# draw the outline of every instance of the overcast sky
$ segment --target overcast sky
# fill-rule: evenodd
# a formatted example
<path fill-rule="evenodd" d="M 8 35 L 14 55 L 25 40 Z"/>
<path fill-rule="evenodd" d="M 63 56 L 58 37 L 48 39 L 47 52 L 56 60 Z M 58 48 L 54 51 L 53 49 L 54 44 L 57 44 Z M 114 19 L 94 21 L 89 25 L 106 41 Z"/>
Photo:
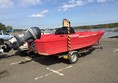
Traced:
<path fill-rule="evenodd" d="M 72 26 L 81 25 L 87 25 L 100 24 L 107 23 L 118 22 L 118 0 L 0 0 L 0 22 L 1 22 L 6 25 L 10 25 L 14 27 L 15 28 L 27 28 L 35 26 L 37 26 L 41 28 L 48 28 L 61 27 L 62 25 L 62 20 L 65 18 L 69 19 L 71 22 Z"/>

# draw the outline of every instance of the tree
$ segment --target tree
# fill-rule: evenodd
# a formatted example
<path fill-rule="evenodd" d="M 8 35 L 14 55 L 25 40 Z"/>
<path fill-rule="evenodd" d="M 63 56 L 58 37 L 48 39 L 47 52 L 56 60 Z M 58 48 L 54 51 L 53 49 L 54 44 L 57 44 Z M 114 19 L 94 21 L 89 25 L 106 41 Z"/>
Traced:
<path fill-rule="evenodd" d="M 12 32 L 13 30 L 12 26 L 5 26 L 4 24 L 0 23 L 0 30 L 1 30 L 5 32 Z"/>
<path fill-rule="evenodd" d="M 5 31 L 6 27 L 4 24 L 0 23 L 0 30 L 1 30 Z"/>
<path fill-rule="evenodd" d="M 6 28 L 6 32 L 8 32 L 8 33 L 13 31 L 13 30 L 12 26 L 7 26 Z"/>

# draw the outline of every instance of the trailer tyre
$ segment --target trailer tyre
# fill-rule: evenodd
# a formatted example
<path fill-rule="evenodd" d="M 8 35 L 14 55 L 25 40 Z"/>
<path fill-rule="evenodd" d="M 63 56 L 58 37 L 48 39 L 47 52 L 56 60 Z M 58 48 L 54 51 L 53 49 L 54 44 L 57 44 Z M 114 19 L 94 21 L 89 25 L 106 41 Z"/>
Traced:
<path fill-rule="evenodd" d="M 73 53 L 68 56 L 68 59 L 71 64 L 72 64 L 77 62 L 78 60 L 78 53 L 76 52 Z"/>

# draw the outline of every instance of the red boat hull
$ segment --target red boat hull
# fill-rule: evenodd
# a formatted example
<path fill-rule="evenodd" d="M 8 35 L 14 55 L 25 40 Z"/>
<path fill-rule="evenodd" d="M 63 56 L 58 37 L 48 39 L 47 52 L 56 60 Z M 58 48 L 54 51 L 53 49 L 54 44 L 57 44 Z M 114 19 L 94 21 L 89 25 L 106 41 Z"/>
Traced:
<path fill-rule="evenodd" d="M 43 35 L 42 34 L 41 39 L 36 39 L 34 42 L 35 50 L 38 54 L 45 55 L 51 55 L 60 53 L 65 52 L 69 51 L 68 50 L 67 39 L 67 34 L 63 34 L 57 35 L 53 34 L 49 34 L 47 35 Z M 92 31 L 76 32 L 75 34 L 71 34 L 70 37 L 71 46 L 71 50 L 81 49 L 95 44 L 98 42 L 104 33 L 104 31 L 100 30 L 102 31 Z"/>

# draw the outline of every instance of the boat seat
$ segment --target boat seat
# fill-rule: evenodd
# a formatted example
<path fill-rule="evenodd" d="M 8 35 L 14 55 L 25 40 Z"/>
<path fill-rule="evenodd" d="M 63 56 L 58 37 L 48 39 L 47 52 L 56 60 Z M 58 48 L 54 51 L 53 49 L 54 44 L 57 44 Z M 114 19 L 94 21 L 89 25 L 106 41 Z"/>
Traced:
<path fill-rule="evenodd" d="M 68 32 L 67 27 L 61 27 L 63 28 L 59 28 L 55 31 L 55 35 L 64 34 L 68 34 Z M 74 34 L 75 32 L 73 28 L 71 26 L 70 28 L 70 34 Z"/>

